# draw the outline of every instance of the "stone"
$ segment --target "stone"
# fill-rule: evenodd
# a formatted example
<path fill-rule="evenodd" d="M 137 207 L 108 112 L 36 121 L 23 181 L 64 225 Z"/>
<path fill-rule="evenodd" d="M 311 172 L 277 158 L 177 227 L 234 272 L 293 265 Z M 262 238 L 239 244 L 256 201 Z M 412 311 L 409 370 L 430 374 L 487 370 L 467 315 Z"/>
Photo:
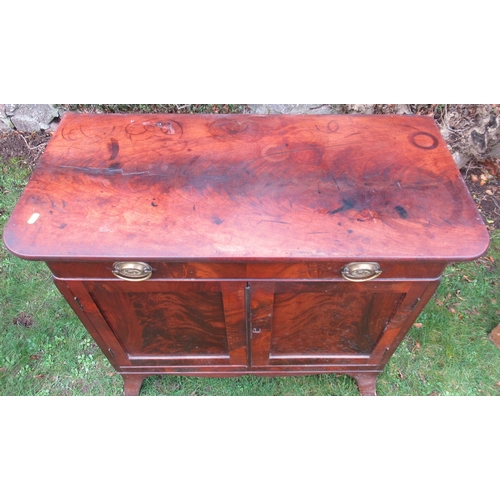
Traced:
<path fill-rule="evenodd" d="M 11 117 L 12 123 L 17 130 L 23 132 L 35 132 L 48 129 L 53 119 L 59 117 L 59 111 L 54 106 L 47 104 L 22 104 L 17 107 Z M 6 105 L 6 107 L 12 105 Z"/>
<path fill-rule="evenodd" d="M 331 105 L 325 104 L 251 104 L 247 106 L 250 108 L 250 113 L 255 114 L 331 114 L 335 112 Z"/>
<path fill-rule="evenodd" d="M 490 152 L 491 156 L 495 157 L 496 158 L 500 158 L 500 143 L 498 143 L 493 146 L 492 147 Z"/>
<path fill-rule="evenodd" d="M 472 130 L 471 133 L 471 141 L 479 152 L 484 152 L 486 149 L 486 141 L 485 132 L 481 133 L 481 132 L 476 130 Z"/>
<path fill-rule="evenodd" d="M 341 106 L 338 105 L 340 112 L 347 114 L 389 114 L 410 115 L 414 114 L 408 104 L 345 104 Z"/>
<path fill-rule="evenodd" d="M 467 156 L 460 152 L 457 151 L 452 153 L 452 156 L 457 166 L 460 170 L 465 168 L 469 160 Z"/>
<path fill-rule="evenodd" d="M 0 104 L 0 133 L 6 132 L 12 130 L 12 125 L 9 118 L 7 116 L 5 112 L 5 106 L 4 104 Z"/>
<path fill-rule="evenodd" d="M 7 117 L 13 116 L 16 110 L 19 106 L 19 104 L 5 104 L 4 107 L 4 111 Z"/>
<path fill-rule="evenodd" d="M 373 114 L 375 110 L 375 105 L 373 104 L 350 104 L 346 106 L 349 114 Z"/>
<path fill-rule="evenodd" d="M 398 114 L 410 115 L 413 114 L 408 104 L 396 104 L 395 107 L 395 113 Z"/>
<path fill-rule="evenodd" d="M 0 118 L 0 133 L 11 131 L 12 131 L 13 128 L 8 118 Z"/>

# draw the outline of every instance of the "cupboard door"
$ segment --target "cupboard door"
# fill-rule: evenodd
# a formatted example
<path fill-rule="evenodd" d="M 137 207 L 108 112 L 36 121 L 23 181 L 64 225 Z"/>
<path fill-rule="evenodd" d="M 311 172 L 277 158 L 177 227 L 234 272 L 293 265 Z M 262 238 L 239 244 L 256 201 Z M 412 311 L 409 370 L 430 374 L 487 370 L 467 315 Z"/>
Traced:
<path fill-rule="evenodd" d="M 424 282 L 371 282 L 362 283 L 344 282 L 298 282 L 250 283 L 250 310 L 251 366 L 287 365 L 346 364 L 377 365 L 388 352 L 395 349 L 394 340 L 400 341 L 405 332 L 404 327 L 415 310 L 415 316 L 420 308 L 420 297 L 429 284 Z"/>
<path fill-rule="evenodd" d="M 247 366 L 246 321 L 244 283 L 230 282 L 204 282 L 148 281 L 132 283 L 127 281 L 109 281 L 89 282 L 70 285 L 85 311 L 102 336 L 112 337 L 117 340 L 131 365 L 154 365 L 158 366 L 177 365 L 222 365 Z"/>

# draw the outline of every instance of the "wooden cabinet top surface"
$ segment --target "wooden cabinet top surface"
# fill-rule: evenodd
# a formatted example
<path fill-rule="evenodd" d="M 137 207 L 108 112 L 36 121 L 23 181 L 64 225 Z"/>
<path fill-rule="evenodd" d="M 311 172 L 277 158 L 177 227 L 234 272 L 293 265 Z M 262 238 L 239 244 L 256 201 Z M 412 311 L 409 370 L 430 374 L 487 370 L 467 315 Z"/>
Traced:
<path fill-rule="evenodd" d="M 413 116 L 309 115 L 98 115 L 65 113 L 5 229 L 4 238 L 7 248 L 20 257 L 39 260 L 85 260 L 113 259 L 226 261 L 231 260 L 311 260 L 346 259 L 436 260 L 449 261 L 477 258 L 487 249 L 489 238 L 483 222 L 432 117 Z"/>

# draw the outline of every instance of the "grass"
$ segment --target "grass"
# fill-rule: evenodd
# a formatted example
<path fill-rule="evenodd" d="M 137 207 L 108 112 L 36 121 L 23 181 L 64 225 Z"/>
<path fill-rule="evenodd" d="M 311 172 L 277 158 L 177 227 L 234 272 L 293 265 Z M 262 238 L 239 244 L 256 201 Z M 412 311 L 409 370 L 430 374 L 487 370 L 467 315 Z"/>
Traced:
<path fill-rule="evenodd" d="M 499 295 L 500 271 L 500 230 L 491 233 L 492 239 L 488 255 L 476 261 L 449 266 L 439 289 L 396 352 L 379 378 L 378 391 L 379 395 L 500 395 L 500 352 L 488 338 L 489 333 L 500 321 Z M 52 283 L 50 273 L 43 263 L 23 261 L 10 254 L 1 242 L 0 247 L 0 395 L 121 395 L 123 386 L 122 381 Z M 355 381 L 346 376 L 331 374 L 315 376 L 272 378 L 246 376 L 239 378 L 197 378 L 170 376 L 146 378 L 141 391 L 142 395 L 228 395 L 289 396 L 358 395 Z M 1 232 L 31 173 L 30 167 L 20 160 L 0 161 L 0 228 Z"/>
<path fill-rule="evenodd" d="M 412 395 L 500 395 L 500 352 L 488 337 L 492 329 L 500 323 L 499 291 L 500 277 L 500 230 L 491 234 L 490 248 L 487 256 L 473 262 L 456 264 L 448 267 L 438 290 L 418 319 L 415 325 L 410 331 L 379 378 L 378 389 L 379 394 Z"/>

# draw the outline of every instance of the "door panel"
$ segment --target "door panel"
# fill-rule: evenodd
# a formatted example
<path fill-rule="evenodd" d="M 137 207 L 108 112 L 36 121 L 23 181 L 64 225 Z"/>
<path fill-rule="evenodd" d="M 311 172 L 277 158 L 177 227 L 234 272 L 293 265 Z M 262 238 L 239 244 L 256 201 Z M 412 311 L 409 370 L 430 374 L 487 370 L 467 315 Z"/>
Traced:
<path fill-rule="evenodd" d="M 157 364 L 246 364 L 244 284 L 240 283 L 237 291 L 218 282 L 148 282 L 139 283 L 119 282 L 90 282 L 84 283 L 90 296 L 133 364 L 142 364 L 150 362 Z"/>
<path fill-rule="evenodd" d="M 274 301 L 273 326 L 271 340 L 271 357 L 293 355 L 361 354 L 369 355 L 385 329 L 387 318 L 379 311 L 394 311 L 405 294 L 393 293 L 389 294 L 369 293 L 361 296 L 354 292 L 346 293 L 341 296 L 337 293 L 313 292 L 276 293 Z"/>
<path fill-rule="evenodd" d="M 250 285 L 251 303 L 259 305 L 259 311 L 267 312 L 254 319 L 254 309 L 251 315 L 251 340 L 252 366 L 288 364 L 331 364 L 355 362 L 374 363 L 381 358 L 389 340 L 396 336 L 411 309 L 411 303 L 426 287 L 426 283 L 410 282 L 367 282 L 363 283 L 325 282 L 304 283 L 296 282 L 274 282 L 272 291 L 263 289 L 261 284 L 253 281 Z"/>
<path fill-rule="evenodd" d="M 158 281 L 132 282 L 114 281 L 69 281 L 57 283 L 61 290 L 67 288 L 75 299 L 74 309 L 88 325 L 91 332 L 95 329 L 108 347 L 110 361 L 119 366 L 213 367 L 218 365 L 242 368 L 273 370 L 281 366 L 321 366 L 382 366 L 399 343 L 421 309 L 437 286 L 438 282 L 402 282 L 374 281 L 362 283 L 340 282 L 257 281 L 248 283 L 240 281 Z"/>

